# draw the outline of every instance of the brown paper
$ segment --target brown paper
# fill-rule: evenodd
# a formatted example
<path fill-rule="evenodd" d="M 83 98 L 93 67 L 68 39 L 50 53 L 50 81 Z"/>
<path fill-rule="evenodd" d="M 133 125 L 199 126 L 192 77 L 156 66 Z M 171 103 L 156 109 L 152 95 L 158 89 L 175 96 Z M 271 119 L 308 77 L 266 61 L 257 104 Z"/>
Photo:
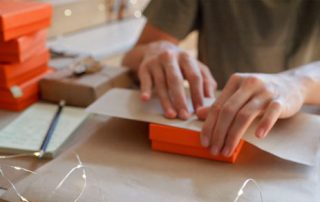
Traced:
<path fill-rule="evenodd" d="M 54 102 L 58 102 L 62 99 L 64 99 L 68 105 L 80 107 L 86 107 L 107 91 L 114 87 L 128 87 L 132 85 L 132 82 L 129 75 L 129 71 L 127 68 L 113 67 L 103 67 L 103 69 L 97 73 L 87 74 L 77 77 L 73 75 L 71 69 L 64 69 L 50 75 L 40 81 L 41 95 L 43 100 Z"/>
<path fill-rule="evenodd" d="M 316 115 L 301 113 L 292 118 L 278 121 L 267 137 L 262 140 L 255 137 L 254 134 L 255 125 L 248 129 L 243 139 L 261 149 L 286 160 L 307 165 L 314 165 L 316 161 L 316 157 L 320 142 L 320 132 L 319 134 L 320 117 Z M 139 91 L 123 89 L 113 89 L 90 106 L 89 106 L 86 111 L 96 114 L 122 118 L 141 121 L 155 123 L 193 130 L 200 131 L 203 123 L 194 116 L 187 121 L 177 120 L 171 120 L 167 119 L 162 116 L 162 110 L 158 99 L 154 98 L 148 102 L 141 102 Z M 207 103 L 212 103 L 212 101 L 207 101 Z"/>
<path fill-rule="evenodd" d="M 247 178 L 254 178 L 258 183 L 262 191 L 264 202 L 318 202 L 317 194 L 319 171 L 314 167 L 310 167 L 281 160 L 248 144 L 245 145 L 236 164 L 230 164 L 171 154 L 155 152 L 150 149 L 147 124 L 128 120 L 104 118 L 97 116 L 92 116 L 77 132 L 77 137 L 82 140 L 87 140 L 76 148 L 54 160 L 37 170 L 39 174 L 28 177 L 16 184 L 19 191 L 29 200 L 34 202 L 73 201 L 82 189 L 83 182 L 81 178 L 82 172 L 75 172 L 71 177 L 51 199 L 47 200 L 53 189 L 71 168 L 77 164 L 74 152 L 78 153 L 82 161 L 87 168 L 87 187 L 79 202 L 101 202 L 105 201 L 118 202 L 161 202 L 165 201 L 180 202 L 232 202 L 235 198 L 240 187 Z M 244 197 L 238 202 L 260 202 L 257 189 L 250 183 L 244 190 Z M 10 191 L 0 198 L 6 201 L 19 201 L 11 189 Z"/>

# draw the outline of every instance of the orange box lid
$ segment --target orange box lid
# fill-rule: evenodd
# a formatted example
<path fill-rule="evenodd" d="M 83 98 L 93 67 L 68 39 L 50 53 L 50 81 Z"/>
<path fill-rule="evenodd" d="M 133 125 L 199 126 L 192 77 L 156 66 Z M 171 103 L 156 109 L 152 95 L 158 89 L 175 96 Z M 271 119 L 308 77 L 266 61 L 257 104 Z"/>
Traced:
<path fill-rule="evenodd" d="M 19 85 L 28 81 L 35 77 L 36 77 L 41 74 L 45 73 L 48 69 L 48 68 L 47 64 L 40 66 L 36 68 L 31 71 L 27 72 L 24 74 L 18 77 L 17 77 L 13 80 L 8 80 L 8 81 L 0 79 L 0 88 L 5 88 L 9 89 L 11 87 L 15 85 Z"/>
<path fill-rule="evenodd" d="M 41 30 L 34 33 L 27 35 L 22 36 L 12 40 L 5 42 L 0 42 L 0 53 L 18 53 L 23 52 L 28 50 L 39 43 L 44 43 L 46 42 L 47 34 L 47 30 Z"/>
<path fill-rule="evenodd" d="M 213 156 L 210 152 L 208 148 L 204 148 L 201 144 L 200 139 L 200 132 L 193 131 L 191 130 L 162 125 L 151 123 L 149 126 L 149 137 L 153 142 L 157 142 L 156 145 L 166 145 L 162 150 L 164 151 L 182 154 L 194 156 L 211 159 L 224 161 L 231 162 L 232 159 L 237 157 L 241 149 L 242 145 L 244 141 L 240 142 L 237 148 L 231 157 L 217 156 Z M 157 146 L 155 148 L 161 151 L 161 147 Z"/>
<path fill-rule="evenodd" d="M 50 25 L 50 21 L 48 18 L 47 20 L 43 20 L 29 25 L 23 26 L 13 29 L 8 30 L 5 32 L 0 32 L 0 41 L 8 41 L 21 36 L 37 31 L 43 29 L 48 28 Z"/>
<path fill-rule="evenodd" d="M 0 109 L 8 110 L 13 111 L 21 111 L 25 109 L 31 105 L 39 100 L 39 95 L 35 95 L 25 100 L 19 101 L 21 102 L 7 103 L 1 103 L 0 101 Z"/>
<path fill-rule="evenodd" d="M 0 103 L 4 104 L 17 103 L 21 102 L 30 98 L 31 97 L 33 97 L 39 93 L 39 81 L 45 76 L 53 71 L 52 69 L 48 69 L 47 71 L 21 84 L 13 86 L 9 88 L 1 88 L 0 91 Z"/>
<path fill-rule="evenodd" d="M 2 53 L 0 51 L 0 64 L 3 63 L 20 63 L 24 62 L 29 59 L 33 56 L 46 49 L 47 47 L 45 41 L 45 40 L 38 43 L 36 43 L 31 47 L 28 49 L 24 51 L 13 53 L 6 52 Z"/>
<path fill-rule="evenodd" d="M 27 51 L 15 53 L 0 53 L 0 64 L 7 63 L 20 63 L 24 62 L 33 56 L 37 54 L 47 48 L 46 44 L 44 43 L 39 43 L 35 45 Z"/>
<path fill-rule="evenodd" d="M 0 63 L 0 79 L 8 83 L 11 79 L 11 82 L 15 82 L 16 78 L 22 76 L 22 75 L 27 73 L 40 66 L 42 66 L 48 63 L 49 59 L 49 53 L 47 49 L 45 49 L 25 61 L 20 63 Z"/>
<path fill-rule="evenodd" d="M 2 52 L 2 54 L 0 49 L 0 64 L 3 63 L 20 63 L 24 62 L 33 56 L 46 49 L 47 48 L 46 43 L 45 44 L 46 39 L 43 39 L 43 41 L 39 40 L 33 44 L 30 44 L 30 47 L 26 48 L 25 49 L 25 45 L 21 45 L 17 44 L 18 47 L 16 52 Z"/>
<path fill-rule="evenodd" d="M 149 124 L 149 137 L 151 140 L 155 140 L 174 144 L 178 144 L 187 146 L 198 147 L 202 147 L 201 145 L 200 138 L 200 134 L 199 132 L 185 129 L 161 125 L 153 123 Z"/>
<path fill-rule="evenodd" d="M 50 19 L 52 15 L 52 7 L 50 4 L 30 1 L 20 1 L 4 0 L 0 0 L 0 27 L 1 37 L 2 41 L 7 41 L 16 37 L 24 35 L 49 26 L 51 21 Z"/>
<path fill-rule="evenodd" d="M 233 154 L 229 157 L 225 157 L 221 155 L 215 156 L 213 156 L 207 148 L 201 148 L 182 145 L 176 144 L 172 144 L 167 142 L 163 142 L 154 140 L 152 142 L 152 149 L 156 151 L 166 152 L 171 153 L 190 156 L 194 157 L 207 159 L 231 163 L 235 163 L 239 154 L 244 143 L 244 141 L 241 141 L 240 143 Z"/>

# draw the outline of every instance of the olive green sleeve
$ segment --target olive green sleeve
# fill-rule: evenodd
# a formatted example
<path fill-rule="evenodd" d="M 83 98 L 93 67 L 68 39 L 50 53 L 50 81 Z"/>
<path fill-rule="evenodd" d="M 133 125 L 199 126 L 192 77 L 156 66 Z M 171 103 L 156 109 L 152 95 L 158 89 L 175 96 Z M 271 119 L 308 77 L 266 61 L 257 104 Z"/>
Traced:
<path fill-rule="evenodd" d="M 145 15 L 149 23 L 172 36 L 180 40 L 187 36 L 191 32 L 197 27 L 198 15 L 198 4 L 199 4 L 198 0 L 152 0 L 144 11 L 144 15 Z"/>

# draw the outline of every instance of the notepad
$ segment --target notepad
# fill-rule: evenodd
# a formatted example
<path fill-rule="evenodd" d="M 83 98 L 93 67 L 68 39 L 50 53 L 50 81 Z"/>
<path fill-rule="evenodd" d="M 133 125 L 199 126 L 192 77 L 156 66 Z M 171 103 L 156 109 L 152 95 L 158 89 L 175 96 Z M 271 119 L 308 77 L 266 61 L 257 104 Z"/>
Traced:
<path fill-rule="evenodd" d="M 30 107 L 25 111 L 16 119 L 0 131 L 0 152 L 7 153 L 21 153 L 38 151 L 45 136 L 52 119 L 57 109 L 57 104 L 37 103 Z M 70 107 L 65 107 L 62 112 L 60 119 L 48 146 L 45 156 L 50 157 L 54 157 L 59 149 L 69 138 L 87 117 L 88 115 L 82 108 Z"/>

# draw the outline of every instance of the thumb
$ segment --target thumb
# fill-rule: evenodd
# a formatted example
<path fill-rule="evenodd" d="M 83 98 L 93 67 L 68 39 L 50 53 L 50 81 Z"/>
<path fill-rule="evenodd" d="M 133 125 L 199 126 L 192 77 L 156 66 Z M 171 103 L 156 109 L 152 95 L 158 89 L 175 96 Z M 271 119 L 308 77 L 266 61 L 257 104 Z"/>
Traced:
<path fill-rule="evenodd" d="M 204 120 L 206 119 L 210 109 L 210 107 L 199 107 L 196 112 L 197 115 L 200 120 Z"/>

